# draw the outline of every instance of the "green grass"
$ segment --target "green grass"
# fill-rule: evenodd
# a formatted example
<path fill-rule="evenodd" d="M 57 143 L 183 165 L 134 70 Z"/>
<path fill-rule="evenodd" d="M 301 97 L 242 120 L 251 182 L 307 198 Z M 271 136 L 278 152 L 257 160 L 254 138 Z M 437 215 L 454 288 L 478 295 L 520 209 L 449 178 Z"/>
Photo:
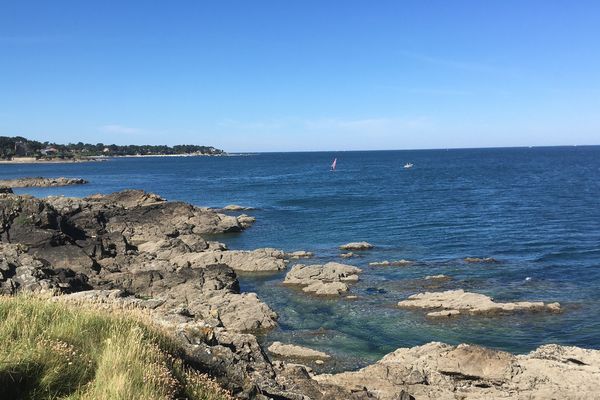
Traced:
<path fill-rule="evenodd" d="M 224 400 L 232 398 L 208 377 L 186 366 L 179 356 L 180 350 L 173 340 L 142 314 L 120 310 L 103 310 L 48 301 L 43 299 L 19 296 L 15 297 L 0 297 L 0 391 L 5 399 L 107 399 L 181 399 Z"/>

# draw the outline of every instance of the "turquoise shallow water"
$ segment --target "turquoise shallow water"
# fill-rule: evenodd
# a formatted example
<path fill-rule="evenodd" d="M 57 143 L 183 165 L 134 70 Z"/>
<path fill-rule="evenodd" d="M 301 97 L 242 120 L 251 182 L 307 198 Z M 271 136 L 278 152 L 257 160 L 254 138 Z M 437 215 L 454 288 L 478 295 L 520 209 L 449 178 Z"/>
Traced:
<path fill-rule="evenodd" d="M 242 290 L 254 291 L 280 314 L 280 327 L 261 338 L 266 342 L 277 340 L 307 345 L 337 356 L 324 368 L 334 370 L 359 367 L 399 347 L 417 345 L 434 340 L 452 343 L 471 342 L 515 352 L 525 352 L 547 342 L 600 348 L 600 147 L 578 147 L 319 153 L 275 153 L 219 158 L 155 158 L 121 159 L 98 163 L 42 165 L 0 165 L 0 177 L 33 176 L 79 176 L 91 181 L 90 185 L 59 188 L 21 189 L 17 191 L 41 196 L 56 194 L 79 196 L 128 188 L 140 188 L 161 194 L 168 199 L 215 207 L 233 203 L 256 207 L 257 223 L 244 233 L 219 237 L 232 248 L 276 247 L 286 250 L 308 250 L 317 253 L 313 262 L 340 261 L 338 246 L 349 241 L 366 240 L 377 246 L 359 258 L 343 261 L 363 268 L 361 279 L 351 290 L 360 298 L 352 301 L 315 299 L 280 284 L 284 274 L 240 277 Z M 497 317 L 474 317 L 437 321 L 426 319 L 421 312 L 396 309 L 397 301 L 423 290 L 461 288 L 494 296 L 497 300 L 538 300 L 562 302 L 565 311 L 560 314 L 521 314 Z M 368 262 L 403 258 L 417 261 L 411 267 L 369 267 Z M 423 276 L 443 273 L 455 279 L 436 287 L 425 287 Z M 466 256 L 493 257 L 500 261 L 495 264 L 467 264 L 461 261 Z M 328 171 L 332 158 L 338 157 L 338 172 Z M 411 170 L 401 168 L 407 162 L 415 163 Z"/>

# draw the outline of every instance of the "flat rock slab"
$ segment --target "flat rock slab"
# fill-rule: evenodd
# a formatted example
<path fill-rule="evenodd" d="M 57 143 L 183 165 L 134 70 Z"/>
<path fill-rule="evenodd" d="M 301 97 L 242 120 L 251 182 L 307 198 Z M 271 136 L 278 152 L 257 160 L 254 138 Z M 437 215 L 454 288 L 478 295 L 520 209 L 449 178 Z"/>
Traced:
<path fill-rule="evenodd" d="M 284 280 L 284 284 L 304 286 L 303 291 L 309 293 L 320 295 L 338 295 L 349 290 L 347 283 L 358 281 L 358 274 L 363 271 L 357 267 L 333 262 L 330 262 L 323 265 L 309 265 L 297 264 L 288 272 Z"/>
<path fill-rule="evenodd" d="M 280 342 L 276 341 L 268 347 L 268 351 L 276 355 L 284 357 L 297 358 L 322 359 L 328 359 L 331 357 L 329 355 L 323 352 L 300 346 L 296 345 L 288 344 L 284 344 Z"/>
<path fill-rule="evenodd" d="M 192 253 L 186 253 L 176 256 L 171 260 L 174 264 L 179 266 L 190 265 L 194 267 L 201 267 L 212 264 L 225 264 L 237 271 L 250 272 L 275 272 L 286 268 L 285 253 L 279 250 L 268 248 L 263 248 L 250 251 L 237 250 L 219 251 L 208 251 Z"/>
<path fill-rule="evenodd" d="M 353 242 L 345 244 L 339 247 L 342 250 L 358 250 L 356 251 L 364 250 L 368 250 L 373 248 L 375 246 L 365 241 L 361 241 L 363 242 Z"/>
<path fill-rule="evenodd" d="M 400 390 L 405 390 L 417 399 L 465 399 L 472 400 L 495 399 L 598 399 L 598 385 L 600 381 L 600 351 L 554 345 L 545 345 L 526 355 L 515 355 L 478 346 L 463 344 L 456 346 L 433 342 L 412 348 L 401 348 L 387 355 L 381 361 L 354 372 L 345 372 L 333 375 L 324 374 L 313 377 L 320 383 L 333 384 L 352 390 L 361 390 L 365 388 L 381 400 L 396 400 Z"/>
<path fill-rule="evenodd" d="M 411 295 L 407 300 L 399 301 L 398 306 L 404 308 L 419 308 L 429 310 L 433 310 L 426 315 L 432 317 L 453 316 L 463 314 L 480 314 L 525 311 L 549 311 L 556 312 L 560 311 L 560 303 L 555 303 L 531 302 L 527 301 L 519 302 L 506 302 L 508 303 L 495 302 L 491 297 L 481 294 L 469 292 L 460 289 L 441 292 L 428 292 Z"/>
<path fill-rule="evenodd" d="M 84 184 L 89 182 L 85 180 L 80 178 L 69 178 L 61 177 L 55 178 L 33 177 L 24 177 L 26 178 L 21 178 L 5 180 L 0 180 L 0 187 L 8 187 L 12 188 L 27 187 L 51 187 Z"/>

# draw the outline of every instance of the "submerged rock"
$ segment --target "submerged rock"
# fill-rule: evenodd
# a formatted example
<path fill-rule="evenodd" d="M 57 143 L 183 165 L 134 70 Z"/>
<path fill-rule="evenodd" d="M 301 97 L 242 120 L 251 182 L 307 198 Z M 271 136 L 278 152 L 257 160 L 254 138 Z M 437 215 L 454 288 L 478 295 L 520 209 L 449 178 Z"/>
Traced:
<path fill-rule="evenodd" d="M 352 252 L 346 252 L 348 253 L 344 253 L 340 254 L 340 257 L 346 259 L 348 258 L 361 257 L 359 254 L 356 254 Z"/>
<path fill-rule="evenodd" d="M 497 263 L 498 261 L 496 259 L 489 257 L 482 258 L 474 257 L 467 257 L 463 260 L 467 263 Z"/>
<path fill-rule="evenodd" d="M 339 247 L 342 250 L 359 250 L 357 251 L 364 250 L 368 250 L 373 248 L 375 246 L 365 241 L 361 241 L 363 242 L 353 242 L 345 244 Z"/>
<path fill-rule="evenodd" d="M 300 346 L 296 345 L 288 344 L 284 344 L 280 342 L 276 341 L 268 347 L 268 351 L 276 355 L 284 357 L 297 358 L 322 359 L 328 359 L 331 357 L 329 355 L 323 352 Z"/>
<path fill-rule="evenodd" d="M 452 279 L 452 278 L 446 275 L 442 274 L 437 274 L 439 275 L 431 275 L 425 276 L 424 280 L 429 281 L 434 281 L 439 282 L 448 281 Z"/>
<path fill-rule="evenodd" d="M 24 178 L 20 178 L 4 180 L 0 180 L 0 187 L 16 188 L 29 187 L 53 187 L 60 186 L 84 184 L 89 182 L 85 180 L 80 178 L 69 178 L 61 177 L 55 178 L 33 177 L 26 177 Z"/>
<path fill-rule="evenodd" d="M 302 288 L 304 292 L 322 296 L 336 296 L 346 292 L 350 289 L 347 284 L 342 282 L 327 282 L 317 281 Z"/>
<path fill-rule="evenodd" d="M 346 372 L 334 375 L 326 374 L 314 376 L 318 382 L 332 384 L 356 390 L 365 388 L 380 400 L 395 400 L 402 389 L 419 399 L 497 399 L 501 398 L 522 399 L 584 399 L 596 397 L 600 373 L 600 351 L 553 345 L 545 345 L 526 355 L 516 356 L 508 353 L 465 344 L 454 346 L 433 342 L 428 344 L 411 348 L 401 348 L 387 355 L 379 362 L 355 372 Z"/>
<path fill-rule="evenodd" d="M 295 259 L 308 258 L 312 258 L 314 255 L 314 253 L 306 251 L 295 251 L 290 253 L 286 253 L 285 256 L 286 258 Z"/>
<path fill-rule="evenodd" d="M 347 292 L 349 288 L 346 282 L 356 282 L 358 279 L 358 274 L 363 271 L 356 267 L 348 265 L 332 262 L 321 265 L 309 265 L 297 264 L 287 273 L 283 283 L 290 285 L 296 285 L 303 286 L 303 291 L 319 295 L 338 295 L 342 293 Z"/>
<path fill-rule="evenodd" d="M 251 207 L 247 207 L 234 204 L 230 204 L 222 208 L 223 211 L 248 211 L 253 210 L 255 209 Z"/>
<path fill-rule="evenodd" d="M 402 260 L 393 261 L 389 261 L 387 260 L 379 262 L 373 262 L 369 263 L 369 266 L 406 266 L 414 264 L 414 262 L 412 261 L 401 259 Z"/>
<path fill-rule="evenodd" d="M 457 290 L 450 290 L 442 292 L 428 292 L 411 295 L 407 300 L 399 301 L 398 306 L 404 308 L 420 308 L 428 310 L 432 310 L 427 315 L 431 317 L 450 316 L 462 314 L 474 314 L 495 313 L 525 311 L 549 311 L 556 312 L 560 311 L 560 303 L 554 303 L 533 302 L 527 301 L 502 303 L 496 302 L 490 297 L 482 294 L 467 292 L 461 289 Z"/>

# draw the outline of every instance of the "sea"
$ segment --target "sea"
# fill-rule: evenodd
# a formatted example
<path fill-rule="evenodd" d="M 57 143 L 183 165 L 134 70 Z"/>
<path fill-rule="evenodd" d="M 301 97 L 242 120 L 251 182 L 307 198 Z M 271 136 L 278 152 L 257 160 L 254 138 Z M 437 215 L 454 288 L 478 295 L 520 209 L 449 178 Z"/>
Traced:
<path fill-rule="evenodd" d="M 112 159 L 102 162 L 64 164 L 0 165 L 0 178 L 33 176 L 86 178 L 88 185 L 52 188 L 22 188 L 14 191 L 43 197 L 50 195 L 81 196 L 138 187 L 172 200 L 179 200 L 202 206 L 221 207 L 232 203 L 251 207 L 257 222 L 245 232 L 215 237 L 233 249 L 272 247 L 287 251 L 304 250 L 315 253 L 315 258 L 297 262 L 308 263 L 342 262 L 362 268 L 360 280 L 350 288 L 355 300 L 312 297 L 282 284 L 285 272 L 257 275 L 239 274 L 242 291 L 255 292 L 279 315 L 279 327 L 258 337 L 265 345 L 276 340 L 310 347 L 333 355 L 333 360 L 318 368 L 327 372 L 361 368 L 397 348 L 421 345 L 431 341 L 478 344 L 515 353 L 526 353 L 543 344 L 554 343 L 600 349 L 600 146 L 552 147 L 387 151 L 264 153 L 216 157 L 157 157 Z M 397 308 L 397 302 L 419 292 L 458 289 L 490 295 L 497 301 L 537 300 L 562 304 L 562 313 L 524 313 L 496 316 L 467 316 L 444 319 L 428 319 L 423 311 Z M 355 241 L 368 241 L 376 247 L 355 258 L 341 259 L 339 245 Z M 402 259 L 414 261 L 410 266 L 369 266 L 371 262 Z M 426 275 L 445 274 L 453 279 L 436 284 L 423 279 Z M 493 257 L 496 263 L 466 263 L 465 257 Z M 329 171 L 334 157 L 338 159 L 336 172 Z M 407 162 L 415 165 L 409 169 L 402 168 Z"/>

